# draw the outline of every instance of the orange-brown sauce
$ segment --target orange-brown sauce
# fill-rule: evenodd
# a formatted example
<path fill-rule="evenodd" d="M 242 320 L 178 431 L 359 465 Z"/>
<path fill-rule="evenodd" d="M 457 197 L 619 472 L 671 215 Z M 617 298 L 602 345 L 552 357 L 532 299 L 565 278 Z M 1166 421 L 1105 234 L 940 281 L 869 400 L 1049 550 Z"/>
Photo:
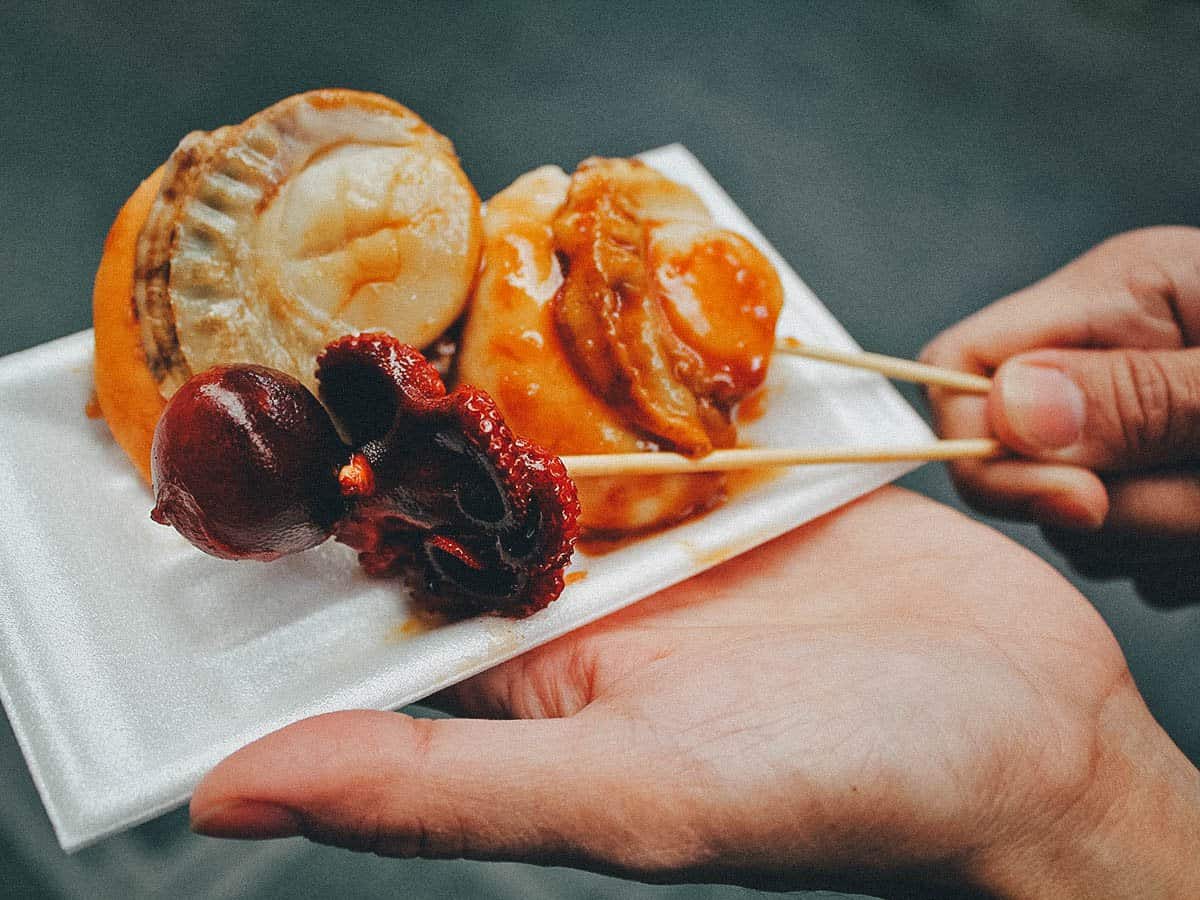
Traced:
<path fill-rule="evenodd" d="M 700 519 L 738 497 L 779 478 L 785 469 L 760 468 L 728 472 L 723 474 L 724 488 L 713 503 L 695 510 L 680 520 L 654 528 L 623 534 L 588 532 L 577 542 L 577 549 L 590 557 L 603 556 L 633 545 L 644 539 L 661 534 L 678 525 L 696 521 Z"/>
<path fill-rule="evenodd" d="M 725 473 L 726 481 L 726 494 L 728 498 L 732 498 L 744 495 L 754 489 L 779 479 L 787 470 L 780 468 L 763 467 L 738 470 Z"/>
<path fill-rule="evenodd" d="M 632 545 L 647 537 L 666 530 L 660 529 L 621 535 L 594 534 L 590 533 L 581 538 L 576 544 L 576 548 L 583 553 L 592 557 L 603 556 Z"/>
<path fill-rule="evenodd" d="M 575 570 L 577 571 L 568 572 L 564 577 L 564 584 L 568 586 L 585 580 L 588 574 L 587 570 Z"/>
<path fill-rule="evenodd" d="M 90 419 L 99 419 L 103 417 L 103 413 L 96 392 L 93 390 L 84 408 L 85 415 Z"/>
<path fill-rule="evenodd" d="M 716 446 L 734 446 L 737 436 L 727 417 L 730 406 L 761 383 L 773 348 L 775 320 L 782 304 L 782 290 L 770 262 L 744 238 L 705 222 L 703 206 L 690 191 L 636 166 L 628 171 L 603 163 L 567 188 L 563 176 L 535 175 L 494 197 L 487 210 L 485 260 L 458 362 L 458 377 L 491 392 L 511 429 L 559 454 L 647 451 L 674 443 L 684 419 Z M 579 479 L 584 526 L 592 531 L 580 548 L 584 553 L 606 553 L 645 535 L 644 528 L 664 528 L 717 506 L 725 496 L 723 475 L 709 474 Z M 571 290 L 580 295 L 603 291 L 616 306 L 595 323 L 572 312 L 571 342 L 564 334 L 562 303 Z M 679 383 L 657 392 L 645 388 L 656 376 L 653 341 L 643 341 L 638 314 L 667 335 L 666 367 Z M 634 416 L 621 392 L 639 384 L 640 405 L 656 406 L 673 391 L 693 393 L 698 411 L 689 414 L 686 403 L 667 404 L 661 416 Z M 610 353 L 596 352 L 589 368 L 574 357 L 577 345 L 613 343 Z M 745 404 L 744 422 L 761 415 L 766 401 L 760 395 Z M 633 308 L 638 294 L 653 296 L 655 310 L 639 312 Z M 632 528 L 634 537 L 604 537 L 608 530 L 624 534 Z M 604 266 L 592 254 L 602 250 Z"/>
<path fill-rule="evenodd" d="M 447 619 L 443 616 L 435 612 L 424 610 L 417 610 L 406 619 L 391 628 L 387 636 L 388 642 L 400 642 L 433 630 L 446 623 Z"/>
<path fill-rule="evenodd" d="M 766 542 L 775 536 L 773 532 L 765 531 L 739 535 L 736 539 L 730 542 L 716 547 L 703 550 L 689 548 L 690 554 L 695 565 L 702 568 L 707 568 L 719 565 Z"/>
<path fill-rule="evenodd" d="M 761 388 L 740 401 L 735 410 L 735 421 L 739 424 L 749 424 L 759 421 L 767 412 L 767 400 L 769 392 L 767 388 Z"/>
<path fill-rule="evenodd" d="M 782 305 L 782 291 L 777 274 L 767 259 L 740 236 L 727 232 L 689 246 L 686 252 L 654 253 L 648 261 L 663 300 L 663 307 L 673 330 L 701 357 L 712 378 L 723 383 L 724 391 L 738 396 L 756 387 L 764 376 L 774 344 L 775 323 Z"/>

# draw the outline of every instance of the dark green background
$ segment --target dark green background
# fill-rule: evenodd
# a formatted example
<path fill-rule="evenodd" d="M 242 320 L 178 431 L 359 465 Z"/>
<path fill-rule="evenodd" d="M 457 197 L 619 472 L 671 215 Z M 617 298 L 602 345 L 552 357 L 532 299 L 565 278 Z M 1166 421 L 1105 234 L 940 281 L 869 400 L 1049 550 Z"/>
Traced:
<path fill-rule="evenodd" d="M 1195 3 L 947 3 L 536 4 L 254 3 L 0 4 L 0 354 L 89 327 L 90 284 L 106 229 L 122 200 L 188 130 L 237 121 L 290 93 L 325 85 L 380 90 L 412 107 L 454 140 L 468 172 L 484 198 L 538 163 L 570 166 L 589 154 L 625 155 L 676 140 L 689 146 L 865 347 L 910 356 L 942 327 L 1048 272 L 1106 236 L 1144 224 L 1200 222 L 1200 12 Z M 191 837 L 182 810 L 69 858 L 58 849 L 6 723 L 0 729 L 0 894 L 7 896 L 305 896 L 710 897 L 753 895 L 733 888 L 654 888 L 560 870 L 510 865 L 385 861 L 290 841 L 256 846 Z M 1156 716 L 1192 759 L 1200 759 L 1200 612 L 1147 608 L 1123 582 L 1077 581 L 1113 626 Z M 946 502 L 956 503 L 941 469 L 927 466 L 907 483 Z M 1006 526 L 1009 534 L 1061 565 L 1032 528 Z"/>

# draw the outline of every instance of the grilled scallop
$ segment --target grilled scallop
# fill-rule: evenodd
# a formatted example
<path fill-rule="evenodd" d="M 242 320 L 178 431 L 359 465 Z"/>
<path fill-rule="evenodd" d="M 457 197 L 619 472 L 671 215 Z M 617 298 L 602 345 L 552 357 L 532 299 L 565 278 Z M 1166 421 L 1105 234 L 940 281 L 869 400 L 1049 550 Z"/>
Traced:
<path fill-rule="evenodd" d="M 480 245 L 479 200 L 458 163 L 451 143 L 403 106 L 380 96 L 344 90 L 325 90 L 290 97 L 235 126 L 187 135 L 172 156 L 137 243 L 134 296 L 147 363 L 165 398 L 192 374 L 225 362 L 255 363 L 282 370 L 313 386 L 315 356 L 335 336 L 368 329 L 387 331 L 404 342 L 422 347 L 433 340 L 462 312 L 477 265 Z"/>
<path fill-rule="evenodd" d="M 187 135 L 168 161 L 136 190 L 112 225 L 96 277 L 94 299 L 96 394 L 114 437 L 148 481 L 152 433 L 167 399 L 192 375 L 219 364 L 253 363 L 282 370 L 314 389 L 315 359 L 327 342 L 352 331 L 386 331 L 405 343 L 425 347 L 462 313 L 478 265 L 482 234 L 478 197 L 459 165 L 451 144 L 410 110 L 382 96 L 346 90 L 323 90 L 290 97 L 235 126 Z"/>
<path fill-rule="evenodd" d="M 772 265 L 744 238 L 716 226 L 701 200 L 689 190 L 636 161 L 592 159 L 570 177 L 555 167 L 545 167 L 525 175 L 486 204 L 484 262 L 465 328 L 458 363 L 459 379 L 490 391 L 513 430 L 559 454 L 671 450 L 697 456 L 736 443 L 736 434 L 729 417 L 731 407 L 764 379 L 783 293 Z M 665 525 L 718 502 L 724 493 L 722 475 L 581 478 L 578 483 L 584 527 L 594 532 L 629 532 Z"/>

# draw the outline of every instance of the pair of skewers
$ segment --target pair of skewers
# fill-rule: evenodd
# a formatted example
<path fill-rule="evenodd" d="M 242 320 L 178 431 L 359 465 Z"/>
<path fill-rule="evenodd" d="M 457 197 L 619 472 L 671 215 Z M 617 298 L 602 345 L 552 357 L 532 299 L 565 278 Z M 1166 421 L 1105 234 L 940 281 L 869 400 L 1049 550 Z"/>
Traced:
<path fill-rule="evenodd" d="M 563 461 L 572 476 L 656 475 L 739 470 L 799 465 L 909 461 L 935 461 L 995 458 L 1003 453 L 999 443 L 989 438 L 943 440 L 917 445 L 866 447 L 837 446 L 817 449 L 771 448 L 739 448 L 715 451 L 698 460 L 673 453 L 625 453 L 563 456 Z M 812 346 L 790 337 L 781 340 L 774 349 L 777 354 L 813 359 L 873 371 L 892 379 L 942 387 L 967 393 L 988 394 L 993 383 L 985 377 L 869 352 L 848 352 Z"/>

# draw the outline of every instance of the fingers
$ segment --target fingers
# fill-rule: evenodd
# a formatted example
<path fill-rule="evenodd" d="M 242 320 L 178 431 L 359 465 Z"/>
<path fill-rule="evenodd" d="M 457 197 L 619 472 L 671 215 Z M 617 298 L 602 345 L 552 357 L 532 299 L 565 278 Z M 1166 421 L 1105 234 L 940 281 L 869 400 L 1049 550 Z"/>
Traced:
<path fill-rule="evenodd" d="M 921 358 L 930 363 L 988 375 L 1007 358 L 1026 351 L 1048 347 L 1174 349 L 1200 342 L 1200 228 L 1162 227 L 1129 232 L 1106 241 L 1035 284 L 994 303 L 943 332 L 926 347 Z"/>
<path fill-rule="evenodd" d="M 1106 484 L 1111 507 L 1103 529 L 1097 535 L 1046 528 L 1046 537 L 1066 558 L 1077 572 L 1091 578 L 1130 577 L 1142 599 L 1155 605 L 1167 607 L 1200 603 L 1200 555 L 1197 551 L 1200 537 L 1200 472 L 1176 470 L 1126 476 L 1111 480 Z"/>
<path fill-rule="evenodd" d="M 199 833 L 223 837 L 268 838 L 301 834 L 323 843 L 387 855 L 503 859 L 575 860 L 592 852 L 605 853 L 590 837 L 600 828 L 596 818 L 620 803 L 613 763 L 623 756 L 619 734 L 587 733 L 574 719 L 511 722 L 413 719 L 400 714 L 353 710 L 301 721 L 252 743 L 218 765 L 198 786 L 191 802 L 192 826 Z M 606 822 L 607 833 L 621 832 L 620 827 Z"/>
<path fill-rule="evenodd" d="M 431 705 L 454 714 L 472 717 L 534 719 L 567 717 L 575 714 L 592 701 L 606 676 L 587 634 L 573 633 L 458 683 L 433 696 Z"/>
<path fill-rule="evenodd" d="M 1008 518 L 1024 519 L 1066 528 L 1096 529 L 1106 520 L 1109 503 L 1105 486 L 1096 474 L 1087 469 L 1076 466 L 1019 459 L 1005 459 L 996 461 L 960 461 L 950 465 L 950 472 L 961 495 L 973 507 L 985 513 Z M 993 432 L 989 422 L 988 398 L 931 391 L 938 432 L 948 438 L 988 436 Z"/>
<path fill-rule="evenodd" d="M 1200 478 L 1195 469 L 1111 481 L 1107 487 L 1095 472 L 1152 472 L 1163 467 L 1200 465 L 1200 349 L 1173 351 L 1104 351 L 1044 350 L 1020 355 L 1004 363 L 994 375 L 995 388 L 987 399 L 960 396 L 944 399 L 939 406 L 938 429 L 949 438 L 992 434 L 1028 459 L 956 463 L 951 470 L 961 493 L 973 505 L 990 513 L 1032 519 L 1048 525 L 1094 529 L 1107 522 L 1108 527 L 1200 534 Z"/>
<path fill-rule="evenodd" d="M 1169 351 L 1121 350 L 1098 351 L 1046 350 L 1023 354 L 1006 361 L 997 371 L 989 406 L 989 421 L 998 439 L 1030 457 L 1084 466 L 1101 471 L 1127 471 L 1200 460 L 1200 349 Z"/>
<path fill-rule="evenodd" d="M 941 334 L 921 356 L 932 364 L 993 376 L 996 386 L 987 400 L 934 389 L 928 393 L 938 430 L 946 438 L 994 436 L 1027 458 L 956 464 L 951 471 L 966 500 L 983 511 L 1066 527 L 1097 529 L 1111 513 L 1106 485 L 1092 470 L 1130 470 L 1200 459 L 1200 351 L 1181 349 L 1200 340 L 1200 229 L 1156 228 L 1123 234 L 1101 245 L 1040 282 L 986 308 Z"/>
<path fill-rule="evenodd" d="M 1190 554 L 1200 559 L 1195 539 L 1200 536 L 1200 471 L 1164 471 L 1125 477 L 1109 482 L 1110 513 L 1106 524 L 1111 530 L 1170 539 L 1178 538 L 1190 539 Z"/>
<path fill-rule="evenodd" d="M 1046 525 L 1090 531 L 1098 528 L 1106 521 L 1109 503 L 1104 483 L 1093 473 L 1083 468 L 1012 461 L 1002 461 L 991 463 L 964 463 L 953 465 L 951 473 L 962 496 L 974 508 L 986 514 L 1004 518 L 1033 521 Z"/>

